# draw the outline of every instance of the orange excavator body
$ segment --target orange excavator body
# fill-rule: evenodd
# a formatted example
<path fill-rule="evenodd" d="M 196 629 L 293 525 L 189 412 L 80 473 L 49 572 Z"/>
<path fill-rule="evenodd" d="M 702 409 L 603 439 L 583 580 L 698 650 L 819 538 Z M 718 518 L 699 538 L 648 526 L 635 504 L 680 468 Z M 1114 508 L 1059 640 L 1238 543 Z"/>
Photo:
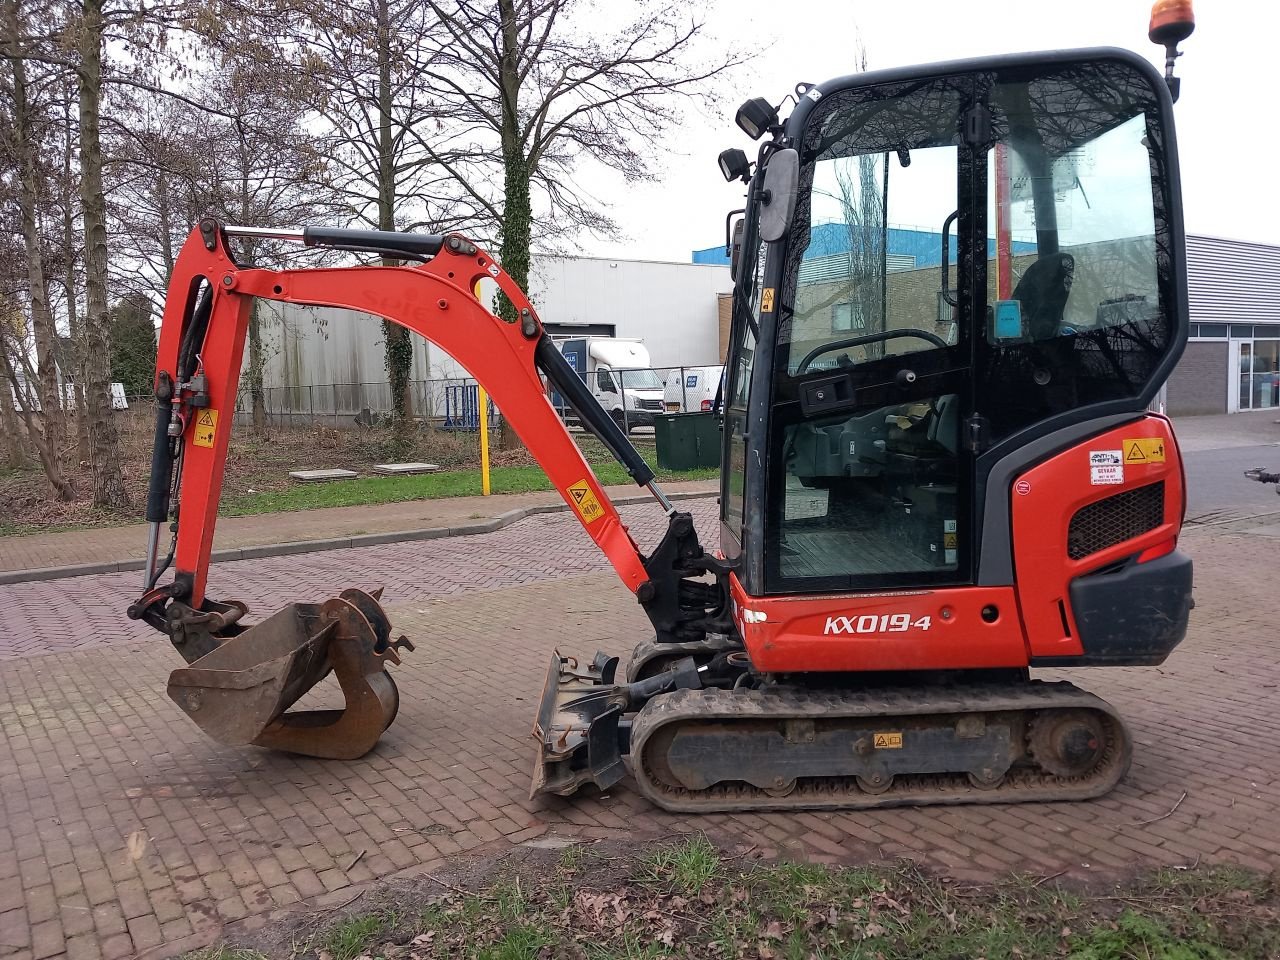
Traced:
<path fill-rule="evenodd" d="M 999 58 L 848 77 L 804 88 L 785 122 L 763 99 L 744 105 L 739 125 L 764 141 L 754 168 L 739 150 L 722 155 L 721 169 L 748 184 L 746 214 L 734 246 L 734 307 L 723 408 L 724 447 L 719 550 L 704 549 L 690 516 L 671 507 L 644 461 L 550 341 L 532 304 L 489 254 L 464 237 L 313 228 L 280 232 L 201 221 L 181 249 L 161 327 L 145 589 L 129 613 L 167 634 L 189 665 L 172 675 L 169 694 L 211 737 L 344 760 L 366 753 L 394 719 L 399 697 L 387 670 L 412 643 L 395 638 L 378 596 L 353 590 L 246 625 L 244 604 L 210 598 L 206 581 L 252 299 L 356 310 L 398 323 L 445 349 L 483 386 L 651 620 L 655 633 L 630 658 L 553 656 L 533 729 L 539 745 L 532 792 L 570 794 L 587 784 L 609 789 L 630 770 L 641 794 L 674 811 L 1081 799 L 1107 792 L 1127 771 L 1132 745 L 1112 707 L 1069 684 L 1031 681 L 1032 667 L 1159 664 L 1184 636 L 1191 604 L 1191 562 L 1176 549 L 1186 494 L 1171 423 L 1147 409 L 1187 339 L 1187 301 L 1170 89 L 1147 63 L 1119 50 Z M 832 281 L 832 256 L 815 271 L 807 251 L 821 236 L 822 206 L 850 160 L 877 195 L 863 198 L 860 217 L 887 196 L 891 162 L 897 179 L 919 158 L 919 175 L 935 177 L 941 253 L 901 283 L 887 264 Z M 668 531 L 648 554 L 636 544 L 547 396 L 552 387 L 667 513 Z M 419 261 L 417 265 L 271 270 L 238 266 L 229 244 L 246 235 Z M 343 711 L 295 712 L 289 708 L 332 671 L 348 702 Z M 514 307 L 515 323 L 498 318 L 479 300 L 480 281 L 491 280 Z M 1096 178 L 1115 178 L 1090 200 L 1082 181 L 1092 155 Z M 174 531 L 169 557 L 159 557 L 164 524 Z M 891 233 L 882 201 L 880 228 L 857 242 Z"/>

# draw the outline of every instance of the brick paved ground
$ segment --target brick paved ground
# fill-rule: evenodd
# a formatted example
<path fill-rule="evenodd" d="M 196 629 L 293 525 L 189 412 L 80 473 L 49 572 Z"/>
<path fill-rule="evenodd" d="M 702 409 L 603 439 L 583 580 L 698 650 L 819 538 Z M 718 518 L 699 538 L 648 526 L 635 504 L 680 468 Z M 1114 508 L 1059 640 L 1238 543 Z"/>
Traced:
<path fill-rule="evenodd" d="M 385 588 L 384 602 L 393 605 L 609 569 L 606 559 L 569 513 L 565 512 L 520 521 L 493 533 L 428 541 L 408 542 L 256 560 L 231 561 L 217 565 L 209 576 L 209 594 L 218 600 L 237 599 L 249 604 L 251 615 L 264 617 L 288 602 L 321 600 L 347 587 Z M 141 572 L 127 572 L 0 586 L 0 660 L 151 638 L 151 630 L 124 618 L 123 610 L 141 591 Z M 655 505 L 622 508 L 635 538 L 643 545 L 656 543 L 666 523 Z M 713 498 L 682 502 L 709 522 L 716 505 Z"/>
<path fill-rule="evenodd" d="M 563 501 L 556 491 L 537 491 L 528 493 L 494 495 L 490 497 L 458 497 L 285 512 L 245 517 L 223 517 L 218 522 L 214 547 L 215 551 L 311 540 L 472 525 L 513 510 L 543 506 L 563 506 Z M 139 523 L 108 527 L 89 528 L 34 535 L 0 537 L 0 573 L 95 563 L 112 563 L 142 558 L 145 547 L 148 525 Z M 663 483 L 667 493 L 716 493 L 718 480 Z M 605 487 L 612 499 L 642 497 L 648 494 L 633 485 Z"/>
<path fill-rule="evenodd" d="M 1078 679 L 1114 703 L 1130 721 L 1136 742 L 1134 771 L 1110 797 L 1084 804 L 921 809 L 839 814 L 672 816 L 656 811 L 622 784 L 603 799 L 526 801 L 531 713 L 553 645 L 588 655 L 597 645 L 623 653 L 646 629 L 639 609 L 567 518 L 547 516 L 483 537 L 222 565 L 214 578 L 224 594 L 261 602 L 274 592 L 296 597 L 309 577 L 337 587 L 357 568 L 364 584 L 386 583 L 392 618 L 420 644 L 396 675 L 403 696 L 400 717 L 371 756 L 343 765 L 219 746 L 201 736 L 164 697 L 164 678 L 178 660 L 163 642 L 121 624 L 119 612 L 135 577 L 104 577 L 0 588 L 0 630 L 10 657 L 0 668 L 0 957 L 125 956 L 227 921 L 481 848 L 500 849 L 549 831 L 567 836 L 643 838 L 697 830 L 768 853 L 848 860 L 904 856 L 959 876 L 990 876 L 1013 870 L 1093 874 L 1158 864 L 1235 861 L 1261 870 L 1280 867 L 1280 716 L 1274 708 L 1280 672 L 1274 653 L 1273 540 L 1194 530 L 1184 541 L 1200 563 L 1193 634 L 1164 667 L 1085 671 Z M 39 655 L 12 637 L 88 627 L 96 641 L 56 655 Z M 630 511 L 643 540 L 656 517 Z M 42 611 L 50 598 L 68 606 L 55 620 Z M 702 501 L 699 520 L 709 521 L 711 503 Z"/>

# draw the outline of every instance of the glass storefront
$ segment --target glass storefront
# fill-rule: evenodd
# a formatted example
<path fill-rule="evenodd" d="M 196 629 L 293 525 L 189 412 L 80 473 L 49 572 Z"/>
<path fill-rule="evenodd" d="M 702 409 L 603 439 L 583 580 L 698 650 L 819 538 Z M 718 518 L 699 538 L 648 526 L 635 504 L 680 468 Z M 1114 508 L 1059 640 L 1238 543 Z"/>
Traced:
<path fill-rule="evenodd" d="M 1244 410 L 1272 409 L 1280 405 L 1280 339 L 1255 339 L 1239 343 L 1239 409 Z"/>
<path fill-rule="evenodd" d="M 1229 345 L 1228 412 L 1275 409 L 1280 407 L 1280 324 L 1253 324 L 1193 322 L 1190 327 L 1191 341 L 1226 341 Z"/>

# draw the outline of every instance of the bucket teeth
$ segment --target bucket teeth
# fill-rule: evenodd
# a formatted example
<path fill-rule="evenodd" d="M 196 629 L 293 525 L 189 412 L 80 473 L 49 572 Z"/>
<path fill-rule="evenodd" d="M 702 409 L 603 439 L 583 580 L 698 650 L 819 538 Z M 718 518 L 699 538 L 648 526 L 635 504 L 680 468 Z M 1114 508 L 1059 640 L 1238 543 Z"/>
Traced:
<path fill-rule="evenodd" d="M 252 744 L 293 753 L 331 759 L 355 759 L 369 752 L 395 717 L 399 701 L 396 685 L 386 670 L 387 663 L 400 663 L 399 649 L 413 650 L 405 637 L 389 643 L 390 624 L 375 595 L 352 589 L 321 604 L 294 604 L 242 632 L 223 638 L 208 654 L 171 674 L 167 693 L 211 738 L 233 745 Z M 285 712 L 331 672 L 335 674 L 345 699 L 344 709 Z"/>

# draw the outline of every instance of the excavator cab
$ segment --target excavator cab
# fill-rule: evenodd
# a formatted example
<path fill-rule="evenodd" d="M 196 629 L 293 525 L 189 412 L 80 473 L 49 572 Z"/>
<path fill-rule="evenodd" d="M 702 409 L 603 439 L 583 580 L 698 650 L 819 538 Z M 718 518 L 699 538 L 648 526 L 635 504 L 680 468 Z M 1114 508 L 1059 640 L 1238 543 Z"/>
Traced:
<path fill-rule="evenodd" d="M 1143 412 L 1181 354 L 1185 332 L 1176 172 L 1164 85 L 1144 61 L 1118 50 L 960 64 L 910 76 L 864 74 L 798 90 L 800 103 L 763 149 L 751 184 L 729 369 L 721 544 L 746 596 L 802 595 L 854 590 L 968 586 L 1008 581 L 1012 565 L 1008 491 L 993 498 L 993 473 L 1018 473 L 1044 457 L 1045 438 L 1084 438 L 1112 419 Z M 780 204 L 795 205 L 783 229 L 769 230 L 768 216 Z M 787 183 L 769 182 L 777 162 L 786 160 Z M 1073 479 L 1097 488 L 1102 473 Z"/>

